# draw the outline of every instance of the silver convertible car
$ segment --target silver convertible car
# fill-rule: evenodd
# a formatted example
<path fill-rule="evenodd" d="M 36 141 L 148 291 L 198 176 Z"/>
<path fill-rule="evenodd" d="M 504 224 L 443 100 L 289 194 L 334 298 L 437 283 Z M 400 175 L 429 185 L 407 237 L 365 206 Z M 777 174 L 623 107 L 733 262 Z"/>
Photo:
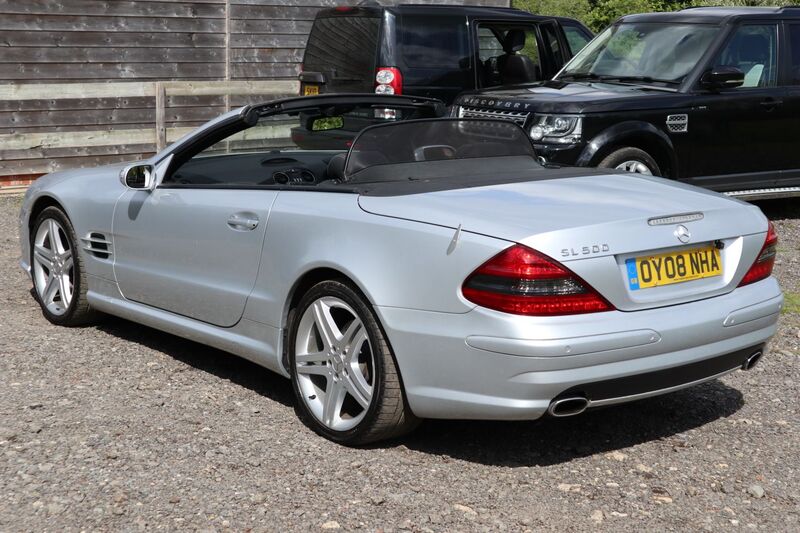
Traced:
<path fill-rule="evenodd" d="M 22 266 L 30 275 L 45 318 L 64 327 L 87 324 L 105 312 L 240 355 L 292 379 L 298 415 L 317 432 L 341 444 L 361 444 L 403 434 L 424 418 L 520 420 L 575 415 L 585 410 L 670 392 L 755 365 L 775 332 L 783 297 L 772 272 L 778 237 L 758 208 L 715 193 L 653 177 L 589 169 L 557 168 L 540 165 L 526 131 L 509 121 L 445 118 L 446 110 L 436 100 L 386 95 L 322 95 L 244 107 L 210 122 L 148 160 L 129 165 L 59 172 L 40 178 L 27 192 L 20 215 Z"/>

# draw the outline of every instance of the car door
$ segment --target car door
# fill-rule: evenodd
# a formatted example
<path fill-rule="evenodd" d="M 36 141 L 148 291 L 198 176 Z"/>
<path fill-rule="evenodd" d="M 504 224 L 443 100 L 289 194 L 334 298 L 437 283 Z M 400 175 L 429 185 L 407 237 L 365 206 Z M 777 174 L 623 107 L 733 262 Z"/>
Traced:
<path fill-rule="evenodd" d="M 692 180 L 703 186 L 728 188 L 749 187 L 773 175 L 783 166 L 780 139 L 783 135 L 785 89 L 779 85 L 779 28 L 777 23 L 748 23 L 735 28 L 708 69 L 723 66 L 739 68 L 745 75 L 744 84 L 740 87 L 715 91 L 701 91 L 697 93 L 693 112 L 689 118 L 688 130 L 696 141 L 692 160 L 689 164 Z"/>
<path fill-rule="evenodd" d="M 235 325 L 242 315 L 246 301 L 256 279 L 270 207 L 277 196 L 277 191 L 261 190 L 257 191 L 231 190 L 198 187 L 176 188 L 165 184 L 150 192 L 129 190 L 118 201 L 114 219 L 115 275 L 122 294 L 128 299 L 226 328 Z"/>
<path fill-rule="evenodd" d="M 785 171 L 782 176 L 782 182 L 778 185 L 785 186 L 800 184 L 800 152 L 797 148 L 800 144 L 800 21 L 794 22 L 785 25 L 787 49 L 789 57 L 784 56 L 787 66 L 786 73 L 784 110 L 782 114 L 784 120 L 783 129 L 784 134 L 779 143 L 783 157 L 783 167 Z"/>
<path fill-rule="evenodd" d="M 241 109 L 206 126 L 155 157 L 155 185 L 147 189 L 127 189 L 118 199 L 113 217 L 114 274 L 121 293 L 126 299 L 221 327 L 232 327 L 240 320 L 259 273 L 263 253 L 280 254 L 281 249 L 263 251 L 271 207 L 283 188 L 314 188 L 330 178 L 328 164 L 338 154 L 345 154 L 343 136 L 349 135 L 351 141 L 363 127 L 380 122 L 442 116 L 446 109 L 441 101 L 411 97 L 366 94 L 295 98 Z M 340 135 L 328 135 L 335 129 Z"/>

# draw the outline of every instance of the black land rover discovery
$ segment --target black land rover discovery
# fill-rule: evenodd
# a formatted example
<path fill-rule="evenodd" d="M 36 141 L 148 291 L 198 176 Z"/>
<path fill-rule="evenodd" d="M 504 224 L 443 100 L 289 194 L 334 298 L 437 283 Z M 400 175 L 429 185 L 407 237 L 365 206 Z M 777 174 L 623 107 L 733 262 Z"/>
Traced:
<path fill-rule="evenodd" d="M 449 104 L 462 91 L 550 79 L 594 35 L 584 26 L 574 19 L 538 16 L 517 9 L 477 6 L 405 4 L 381 7 L 377 2 L 364 2 L 356 6 L 342 6 L 318 11 L 310 33 L 299 78 L 303 95 L 324 93 L 367 92 L 433 97 Z"/>
<path fill-rule="evenodd" d="M 495 117 L 513 120 L 527 129 L 540 155 L 553 164 L 607 167 L 673 178 L 745 198 L 767 198 L 800 194 L 800 8 L 781 8 L 695 8 L 673 13 L 643 14 L 623 17 L 588 44 L 549 82 L 465 94 L 456 101 L 453 112 L 463 117 Z"/>

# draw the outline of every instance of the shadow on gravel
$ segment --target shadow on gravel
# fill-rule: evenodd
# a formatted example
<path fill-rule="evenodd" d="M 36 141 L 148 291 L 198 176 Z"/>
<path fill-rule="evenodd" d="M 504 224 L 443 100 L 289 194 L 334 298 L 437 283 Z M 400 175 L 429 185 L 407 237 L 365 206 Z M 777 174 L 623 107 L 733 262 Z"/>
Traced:
<path fill-rule="evenodd" d="M 119 318 L 109 316 L 97 326 L 100 330 L 125 340 L 139 344 L 165 354 L 185 364 L 252 390 L 260 395 L 287 406 L 293 406 L 294 400 L 290 382 L 281 376 L 238 356 Z"/>
<path fill-rule="evenodd" d="M 418 451 L 494 466 L 546 466 L 569 462 L 573 459 L 616 450 L 651 441 L 664 441 L 665 449 L 693 446 L 681 433 L 731 415 L 744 405 L 742 393 L 716 380 L 693 388 L 663 396 L 625 405 L 590 411 L 576 417 L 523 422 L 426 421 L 416 432 L 399 443 Z"/>
<path fill-rule="evenodd" d="M 800 199 L 796 198 L 789 198 L 787 199 L 758 201 L 753 203 L 759 207 L 770 220 L 793 219 L 800 219 Z"/>

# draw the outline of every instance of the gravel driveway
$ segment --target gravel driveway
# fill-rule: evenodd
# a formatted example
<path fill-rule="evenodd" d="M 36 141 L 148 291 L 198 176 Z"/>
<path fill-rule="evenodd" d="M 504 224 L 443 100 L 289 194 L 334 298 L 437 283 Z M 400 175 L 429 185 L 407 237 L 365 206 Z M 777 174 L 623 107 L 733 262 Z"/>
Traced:
<path fill-rule="evenodd" d="M 770 353 L 756 369 L 663 397 L 565 419 L 527 423 L 427 422 L 411 437 L 366 449 L 346 449 L 315 436 L 295 418 L 289 382 L 228 354 L 111 317 L 95 328 L 65 329 L 48 325 L 32 299 L 29 281 L 17 267 L 18 241 L 16 222 L 20 198 L 0 198 L 0 530 L 166 529 L 241 530 L 525 531 L 558 530 L 717 530 L 737 528 L 771 531 L 800 531 L 800 237 L 800 199 L 761 205 L 777 225 L 781 239 L 777 272 L 789 301 Z"/>

